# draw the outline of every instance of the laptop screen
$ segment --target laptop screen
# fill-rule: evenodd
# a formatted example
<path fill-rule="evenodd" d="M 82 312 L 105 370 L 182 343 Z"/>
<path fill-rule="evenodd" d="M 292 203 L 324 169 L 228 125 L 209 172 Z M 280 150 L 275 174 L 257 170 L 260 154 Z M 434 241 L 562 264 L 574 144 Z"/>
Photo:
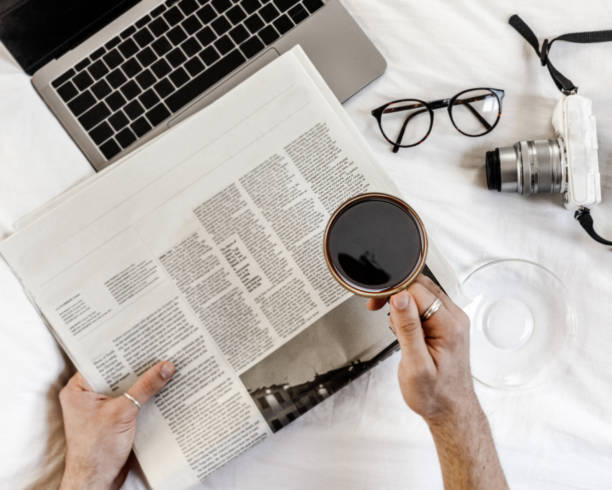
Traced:
<path fill-rule="evenodd" d="M 76 46 L 136 4 L 140 0 L 20 0 L 0 0 L 0 39 L 25 71 L 30 75 L 51 60 L 60 56 Z"/>

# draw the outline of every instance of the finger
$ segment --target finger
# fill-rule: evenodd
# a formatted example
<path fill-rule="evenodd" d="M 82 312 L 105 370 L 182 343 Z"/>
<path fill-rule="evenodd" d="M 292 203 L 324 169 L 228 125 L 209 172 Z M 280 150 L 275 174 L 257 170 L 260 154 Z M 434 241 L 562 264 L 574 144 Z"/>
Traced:
<path fill-rule="evenodd" d="M 410 359 L 416 362 L 432 362 L 428 352 L 417 306 L 414 298 L 407 291 L 403 291 L 391 297 L 391 320 L 396 335 L 400 344 L 402 351 L 410 356 Z"/>
<path fill-rule="evenodd" d="M 87 391 L 91 392 L 93 390 L 89 384 L 85 379 L 80 373 L 81 372 L 76 372 L 67 383 L 67 388 L 77 391 Z"/>
<path fill-rule="evenodd" d="M 443 303 L 439 310 L 426 321 L 423 323 L 428 335 L 438 336 L 448 333 L 450 326 L 454 324 L 452 315 Z M 415 282 L 408 287 L 408 292 L 413 296 L 418 309 L 419 319 L 423 314 L 432 305 L 437 298 L 435 295 L 419 282 Z"/>
<path fill-rule="evenodd" d="M 368 300 L 367 306 L 368 310 L 373 311 L 374 311 L 378 310 L 382 308 L 387 304 L 388 300 L 388 298 L 372 298 Z"/>
<path fill-rule="evenodd" d="M 166 361 L 164 362 L 159 362 L 144 373 L 139 378 L 127 392 L 142 405 L 146 403 L 168 383 L 174 374 L 175 368 L 172 363 Z M 125 397 L 120 397 L 132 406 L 136 406 L 132 402 Z"/>
<path fill-rule="evenodd" d="M 440 299 L 446 308 L 450 311 L 454 311 L 459 308 L 448 296 L 437 284 L 428 277 L 422 274 L 417 277 L 416 282 L 422 285 L 432 293 L 436 297 Z"/>

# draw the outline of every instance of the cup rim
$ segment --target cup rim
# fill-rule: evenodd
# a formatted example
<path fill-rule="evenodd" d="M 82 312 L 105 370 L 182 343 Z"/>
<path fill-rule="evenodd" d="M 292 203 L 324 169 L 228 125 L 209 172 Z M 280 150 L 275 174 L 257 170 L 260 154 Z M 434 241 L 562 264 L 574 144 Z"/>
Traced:
<path fill-rule="evenodd" d="M 385 298 L 397 293 L 410 285 L 422 271 L 425 265 L 428 252 L 428 238 L 425 227 L 420 217 L 413 208 L 400 198 L 389 194 L 378 192 L 370 192 L 357 195 L 343 202 L 334 212 L 330 218 L 326 227 L 323 243 L 324 254 L 327 267 L 331 274 L 340 285 L 354 294 L 369 298 Z M 363 290 L 352 285 L 345 281 L 338 273 L 333 265 L 330 257 L 329 244 L 329 236 L 331 228 L 341 213 L 351 206 L 360 201 L 373 198 L 377 198 L 392 201 L 409 212 L 416 222 L 422 237 L 422 248 L 419 261 L 411 274 L 400 283 L 392 288 L 377 292 Z"/>

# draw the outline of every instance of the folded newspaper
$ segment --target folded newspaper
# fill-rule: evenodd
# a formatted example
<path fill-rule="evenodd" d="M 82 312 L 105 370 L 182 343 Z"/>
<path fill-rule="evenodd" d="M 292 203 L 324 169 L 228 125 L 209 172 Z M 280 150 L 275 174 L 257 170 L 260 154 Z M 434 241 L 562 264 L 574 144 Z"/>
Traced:
<path fill-rule="evenodd" d="M 146 369 L 159 360 L 170 360 L 178 367 L 174 379 L 140 412 L 134 449 L 150 485 L 157 490 L 198 487 L 210 473 L 302 415 L 390 354 L 397 347 L 384 313 L 367 313 L 362 299 L 353 297 L 336 283 L 326 269 L 322 251 L 322 235 L 329 216 L 346 198 L 368 191 L 399 192 L 377 164 L 354 125 L 299 46 L 272 63 L 213 104 L 114 165 L 66 193 L 22 225 L 18 232 L 0 244 L 0 251 L 67 354 L 95 390 L 115 397 L 123 393 Z M 435 248 L 431 246 L 427 265 L 447 290 L 454 291 L 457 280 Z"/>

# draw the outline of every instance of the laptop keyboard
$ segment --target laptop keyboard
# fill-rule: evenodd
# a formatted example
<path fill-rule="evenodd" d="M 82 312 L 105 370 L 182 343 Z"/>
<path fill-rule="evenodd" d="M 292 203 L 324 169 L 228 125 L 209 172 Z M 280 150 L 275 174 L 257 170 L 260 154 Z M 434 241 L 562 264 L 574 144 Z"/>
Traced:
<path fill-rule="evenodd" d="M 323 0 L 168 0 L 85 58 L 52 82 L 53 87 L 103 154 L 109 160 L 171 116 L 323 6 Z"/>

